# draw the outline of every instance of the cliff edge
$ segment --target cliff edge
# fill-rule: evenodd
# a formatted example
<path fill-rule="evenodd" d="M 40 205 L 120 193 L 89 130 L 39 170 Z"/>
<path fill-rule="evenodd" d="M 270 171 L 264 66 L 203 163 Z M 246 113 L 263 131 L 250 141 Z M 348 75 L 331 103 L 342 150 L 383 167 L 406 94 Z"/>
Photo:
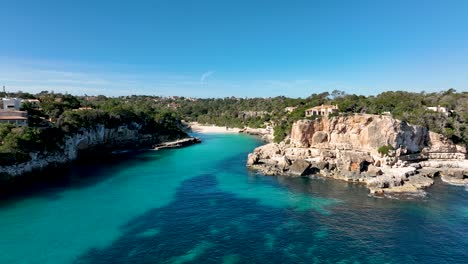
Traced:
<path fill-rule="evenodd" d="M 70 162 L 82 156 L 86 156 L 85 153 L 96 155 L 96 153 L 109 153 L 114 150 L 129 149 L 153 148 L 157 144 L 169 141 L 173 135 L 165 134 L 159 134 L 157 135 L 149 133 L 143 129 L 142 125 L 135 123 L 130 124 L 118 126 L 119 127 L 109 128 L 99 123 L 93 127 L 80 129 L 80 131 L 69 135 L 65 137 L 58 151 L 52 152 L 43 151 L 41 152 L 29 153 L 30 160 L 16 164 L 10 165 L 0 165 L 0 180 L 8 180 L 20 176 L 24 174 L 42 170 L 46 168 L 62 165 Z M 187 137 L 186 134 L 180 131 L 181 135 Z M 191 143 L 196 141 L 189 141 Z"/>
<path fill-rule="evenodd" d="M 361 114 L 298 121 L 293 124 L 290 137 L 282 142 L 268 144 L 255 149 L 253 153 L 249 154 L 247 165 L 251 168 L 268 175 L 304 176 L 314 174 L 348 181 L 365 183 L 372 193 L 408 192 L 419 192 L 424 188 L 433 184 L 433 177 L 440 175 L 444 181 L 456 184 L 468 184 L 468 166 L 466 148 L 454 144 L 442 135 L 429 131 L 423 127 L 411 125 L 388 116 Z"/>

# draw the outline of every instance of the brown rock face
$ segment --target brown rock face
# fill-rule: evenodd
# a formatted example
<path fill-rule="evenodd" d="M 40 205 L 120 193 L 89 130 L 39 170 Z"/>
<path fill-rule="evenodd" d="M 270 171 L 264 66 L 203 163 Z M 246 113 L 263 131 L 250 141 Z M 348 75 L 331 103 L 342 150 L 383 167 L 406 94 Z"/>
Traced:
<path fill-rule="evenodd" d="M 248 156 L 248 158 L 247 165 L 250 166 L 255 164 L 258 163 L 259 158 L 257 154 L 253 153 L 250 153 Z"/>
<path fill-rule="evenodd" d="M 278 145 L 274 143 L 270 143 L 263 146 L 259 147 L 254 150 L 254 153 L 258 155 L 258 159 L 269 159 L 279 154 L 281 154 L 281 150 L 279 146 Z"/>
<path fill-rule="evenodd" d="M 359 163 L 355 162 L 351 162 L 350 164 L 349 171 L 356 172 L 360 172 L 360 167 Z"/>
<path fill-rule="evenodd" d="M 315 145 L 316 144 L 324 143 L 328 141 L 328 134 L 326 132 L 318 131 L 313 135 L 312 140 L 312 141 Z"/>
<path fill-rule="evenodd" d="M 462 160 L 467 158 L 467 152 L 465 148 L 461 146 L 453 144 L 453 143 L 442 135 L 433 132 L 429 132 L 429 146 L 422 151 L 427 154 L 430 159 L 446 159 L 451 160 L 455 159 Z"/>
<path fill-rule="evenodd" d="M 300 159 L 294 162 L 289 169 L 290 174 L 294 176 L 301 176 L 305 175 L 306 171 L 310 168 L 311 165 L 307 161 Z"/>
<path fill-rule="evenodd" d="M 291 133 L 291 143 L 297 147 L 309 148 L 334 149 L 348 149 L 364 151 L 376 151 L 380 146 L 387 145 L 391 145 L 396 149 L 400 147 L 404 147 L 411 152 L 419 152 L 426 146 L 429 139 L 429 134 L 427 128 L 409 125 L 405 123 L 387 116 L 369 115 L 361 115 L 343 116 L 331 118 L 324 118 L 313 120 L 304 120 L 298 121 L 293 125 Z"/>

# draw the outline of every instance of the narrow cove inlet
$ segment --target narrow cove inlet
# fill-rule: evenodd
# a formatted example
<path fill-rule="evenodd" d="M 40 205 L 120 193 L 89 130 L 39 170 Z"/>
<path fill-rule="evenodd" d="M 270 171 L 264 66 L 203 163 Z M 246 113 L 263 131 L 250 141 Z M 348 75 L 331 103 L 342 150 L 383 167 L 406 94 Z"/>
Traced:
<path fill-rule="evenodd" d="M 57 180 L 51 180 L 12 196 L 2 197 L 0 205 L 0 263 L 273 263 L 465 263 L 468 258 L 468 237 L 460 234 L 468 234 L 467 222 L 468 218 L 468 193 L 464 187 L 450 185 L 440 182 L 427 189 L 427 196 L 410 199 L 389 199 L 370 196 L 367 189 L 362 185 L 321 178 L 291 178 L 280 176 L 262 176 L 246 169 L 247 154 L 263 143 L 257 138 L 249 135 L 227 134 L 196 134 L 204 142 L 187 148 L 127 153 L 125 157 L 100 163 L 74 165 Z"/>

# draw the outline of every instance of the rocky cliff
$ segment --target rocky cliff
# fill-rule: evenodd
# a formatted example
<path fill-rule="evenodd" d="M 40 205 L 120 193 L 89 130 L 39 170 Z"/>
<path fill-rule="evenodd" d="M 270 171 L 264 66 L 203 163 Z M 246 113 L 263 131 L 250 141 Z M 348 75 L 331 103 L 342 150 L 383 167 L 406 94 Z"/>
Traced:
<path fill-rule="evenodd" d="M 130 125 L 125 125 L 114 128 L 107 128 L 103 125 L 97 125 L 93 128 L 89 129 L 81 129 L 80 132 L 65 137 L 64 142 L 61 147 L 60 151 L 52 153 L 45 152 L 41 153 L 30 153 L 31 158 L 30 161 L 10 166 L 0 166 L 0 173 L 1 179 L 6 179 L 15 177 L 30 172 L 43 169 L 50 166 L 64 164 L 79 158 L 80 153 L 93 151 L 97 149 L 109 151 L 122 148 L 133 149 L 144 147 L 150 147 L 154 144 L 167 140 L 167 136 L 158 136 L 142 133 L 140 124 L 133 123 Z"/>
<path fill-rule="evenodd" d="M 452 175 L 454 169 L 458 170 L 457 175 L 457 183 L 467 183 L 465 167 L 466 163 L 466 148 L 456 145 L 441 135 L 429 131 L 425 128 L 408 124 L 387 116 L 358 114 L 345 116 L 298 121 L 293 124 L 290 138 L 278 144 L 268 144 L 258 148 L 248 156 L 248 166 L 261 171 L 266 174 L 277 174 L 293 176 L 300 176 L 319 173 L 324 176 L 350 181 L 365 182 L 372 192 L 414 192 L 432 184 L 432 177 L 439 174 Z M 440 166 L 436 168 L 430 167 L 428 161 L 437 161 Z M 388 151 L 385 155 L 377 151 L 384 145 Z M 445 180 L 450 181 L 449 175 Z"/>
<path fill-rule="evenodd" d="M 352 116 L 342 116 L 334 118 L 324 118 L 313 120 L 304 120 L 294 123 L 291 133 L 291 143 L 297 147 L 307 148 L 309 147 L 367 151 L 376 152 L 379 147 L 385 145 L 391 145 L 395 148 L 404 147 L 411 152 L 419 152 L 428 144 L 428 132 L 426 128 L 409 125 L 387 116 L 365 115 L 354 115 Z"/>

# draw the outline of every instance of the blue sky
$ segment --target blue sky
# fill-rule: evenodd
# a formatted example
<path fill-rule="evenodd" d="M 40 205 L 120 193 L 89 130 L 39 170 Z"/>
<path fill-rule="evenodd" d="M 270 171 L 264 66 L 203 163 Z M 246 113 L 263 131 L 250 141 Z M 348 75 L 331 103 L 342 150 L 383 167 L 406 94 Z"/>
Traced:
<path fill-rule="evenodd" d="M 0 0 L 0 85 L 6 85 L 8 89 L 35 92 L 50 90 L 81 95 L 88 94 L 123 95 L 128 94 L 171 95 L 206 97 L 240 96 L 245 97 L 285 95 L 295 97 L 304 97 L 314 93 L 339 89 L 347 92 L 369 95 L 388 90 L 435 91 L 452 88 L 462 91 L 468 91 L 468 1 L 460 0 L 407 0 L 377 1 L 373 0 L 279 1 L 247 0 L 227 1 L 202 0 L 194 1 L 168 0 L 113 1 L 107 0 L 49 1 Z"/>

